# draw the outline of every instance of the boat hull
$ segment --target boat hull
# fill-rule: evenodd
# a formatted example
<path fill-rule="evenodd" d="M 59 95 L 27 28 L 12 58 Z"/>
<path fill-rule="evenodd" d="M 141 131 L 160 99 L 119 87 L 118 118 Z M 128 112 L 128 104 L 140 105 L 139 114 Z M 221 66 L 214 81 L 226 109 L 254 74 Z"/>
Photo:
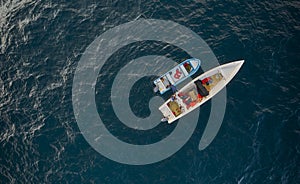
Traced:
<path fill-rule="evenodd" d="M 169 99 L 162 105 L 158 108 L 168 120 L 168 123 L 171 123 L 175 121 L 184 116 L 190 112 L 194 110 L 209 100 L 224 88 L 232 79 L 237 73 L 240 69 L 244 62 L 244 59 L 239 61 L 231 62 L 217 67 L 210 70 L 202 74 L 195 78 L 190 82 L 179 90 L 176 95 Z"/>

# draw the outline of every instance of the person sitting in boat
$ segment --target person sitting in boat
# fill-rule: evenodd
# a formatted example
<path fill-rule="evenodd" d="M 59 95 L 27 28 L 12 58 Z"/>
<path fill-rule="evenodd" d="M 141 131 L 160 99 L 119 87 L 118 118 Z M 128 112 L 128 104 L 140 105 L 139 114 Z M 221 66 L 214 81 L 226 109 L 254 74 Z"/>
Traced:
<path fill-rule="evenodd" d="M 178 91 L 176 87 L 173 85 L 170 86 L 170 87 L 174 95 L 177 91 Z"/>
<path fill-rule="evenodd" d="M 184 102 L 188 97 L 185 93 L 181 92 L 180 92 L 178 93 L 178 97 L 180 97 Z"/>
<path fill-rule="evenodd" d="M 169 83 L 168 79 L 166 79 L 163 77 L 160 78 L 160 79 L 165 87 L 167 88 L 170 87 L 170 83 Z"/>
<path fill-rule="evenodd" d="M 190 73 L 192 70 L 192 68 L 188 62 L 184 63 L 184 66 L 188 73 Z"/>
<path fill-rule="evenodd" d="M 173 94 L 171 97 L 171 101 L 175 101 L 176 99 L 176 94 Z"/>
<path fill-rule="evenodd" d="M 189 107 L 191 102 L 192 102 L 192 99 L 186 94 L 182 92 L 179 92 L 178 95 L 182 100 L 183 102 L 186 106 L 187 107 Z"/>
<path fill-rule="evenodd" d="M 205 79 L 201 80 L 202 84 L 210 85 L 213 81 L 212 81 L 211 77 L 206 77 L 208 78 L 203 78 Z"/>

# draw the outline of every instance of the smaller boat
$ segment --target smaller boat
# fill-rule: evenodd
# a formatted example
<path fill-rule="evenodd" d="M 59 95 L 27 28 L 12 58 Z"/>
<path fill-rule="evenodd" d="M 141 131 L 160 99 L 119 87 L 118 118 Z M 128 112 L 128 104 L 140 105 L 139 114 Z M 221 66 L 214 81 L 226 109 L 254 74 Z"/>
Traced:
<path fill-rule="evenodd" d="M 166 73 L 160 76 L 158 79 L 154 80 L 155 89 L 161 93 L 159 94 L 163 94 L 167 91 L 170 90 L 172 85 L 175 86 L 177 85 L 192 75 L 196 73 L 196 71 L 200 68 L 201 62 L 200 60 L 195 58 L 191 58 L 184 61 Z"/>
<path fill-rule="evenodd" d="M 214 68 L 202 74 L 194 79 L 182 88 L 177 92 L 169 99 L 165 103 L 158 108 L 162 113 L 164 117 L 162 120 L 167 121 L 169 124 L 184 116 L 190 112 L 197 108 L 206 102 L 210 99 L 225 87 L 232 79 L 240 69 L 244 62 L 244 60 L 232 62 Z"/>

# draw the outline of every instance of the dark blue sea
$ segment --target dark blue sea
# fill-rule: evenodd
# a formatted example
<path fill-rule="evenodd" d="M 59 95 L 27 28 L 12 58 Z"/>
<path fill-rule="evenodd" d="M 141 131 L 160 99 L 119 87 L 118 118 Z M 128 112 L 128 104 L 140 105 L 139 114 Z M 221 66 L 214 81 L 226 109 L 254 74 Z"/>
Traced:
<path fill-rule="evenodd" d="M 300 59 L 300 2 L 292 0 L 246 1 L 229 0 L 221 1 L 193 1 L 189 0 L 169 1 L 158 0 L 146 1 L 140 0 L 60 1 L 5 0 L 0 2 L 0 183 L 71 183 L 144 184 L 148 183 L 175 184 L 193 183 L 198 184 L 260 184 L 264 183 L 277 184 L 300 184 Z M 186 27 L 201 37 L 212 50 L 221 65 L 235 60 L 244 59 L 245 63 L 226 88 L 226 109 L 222 125 L 214 140 L 206 149 L 199 151 L 198 145 L 208 120 L 212 103 L 208 102 L 202 106 L 198 124 L 191 137 L 181 149 L 166 159 L 146 165 L 134 165 L 118 163 L 107 158 L 94 149 L 85 138 L 77 124 L 72 103 L 72 86 L 76 68 L 83 54 L 92 42 L 105 32 L 115 27 L 141 18 L 171 21 Z M 104 119 L 110 132 L 121 140 L 136 145 L 153 143 L 161 140 L 173 131 L 178 124 L 161 124 L 153 130 L 142 131 L 134 130 L 120 123 L 110 104 L 110 90 L 112 79 L 130 60 L 153 54 L 165 56 L 178 62 L 190 56 L 180 48 L 170 44 L 152 40 L 133 43 L 121 48 L 106 61 L 107 70 L 102 70 L 98 78 L 95 91 L 98 111 Z M 151 113 L 148 106 L 149 98 L 155 96 L 152 91 L 151 81 L 155 76 L 141 78 L 133 87 L 129 103 L 134 114 L 138 117 L 148 117 Z M 163 98 L 168 98 L 169 92 Z M 146 97 L 147 104 L 143 103 Z"/>

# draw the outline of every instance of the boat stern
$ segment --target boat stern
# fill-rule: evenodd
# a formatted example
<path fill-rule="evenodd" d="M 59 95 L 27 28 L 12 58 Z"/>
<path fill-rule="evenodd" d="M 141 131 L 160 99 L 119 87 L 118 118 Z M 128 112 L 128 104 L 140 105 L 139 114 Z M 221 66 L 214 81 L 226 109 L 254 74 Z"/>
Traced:
<path fill-rule="evenodd" d="M 168 122 L 168 124 L 170 120 L 174 118 L 174 116 L 170 110 L 166 103 L 163 104 L 163 105 L 159 107 L 159 109 L 162 113 L 164 118 L 166 118 Z"/>

